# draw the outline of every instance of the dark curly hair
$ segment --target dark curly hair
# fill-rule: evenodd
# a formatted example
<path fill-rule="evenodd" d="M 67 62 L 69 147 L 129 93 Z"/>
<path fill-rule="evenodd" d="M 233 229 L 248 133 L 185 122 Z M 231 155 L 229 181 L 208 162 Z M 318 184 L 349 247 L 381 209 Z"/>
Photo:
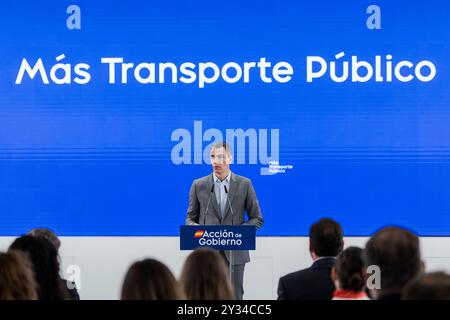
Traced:
<path fill-rule="evenodd" d="M 361 291 L 365 286 L 365 264 L 363 258 L 362 249 L 357 247 L 349 247 L 342 252 L 337 258 L 335 266 L 336 274 L 342 289 L 354 291 Z"/>
<path fill-rule="evenodd" d="M 38 286 L 38 298 L 41 300 L 61 300 L 66 298 L 62 288 L 59 273 L 60 269 L 57 250 L 49 241 L 43 238 L 31 236 L 28 235 L 17 238 L 10 246 L 9 250 L 18 250 L 24 252 L 32 263 L 35 279 Z"/>

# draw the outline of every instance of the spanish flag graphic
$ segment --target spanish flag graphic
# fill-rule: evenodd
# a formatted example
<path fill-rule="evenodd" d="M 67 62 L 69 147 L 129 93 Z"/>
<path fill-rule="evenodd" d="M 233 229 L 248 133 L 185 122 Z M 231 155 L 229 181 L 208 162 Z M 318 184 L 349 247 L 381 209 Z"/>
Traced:
<path fill-rule="evenodd" d="M 203 235 L 204 234 L 204 230 L 199 230 L 195 232 L 194 237 L 195 238 L 201 238 Z"/>

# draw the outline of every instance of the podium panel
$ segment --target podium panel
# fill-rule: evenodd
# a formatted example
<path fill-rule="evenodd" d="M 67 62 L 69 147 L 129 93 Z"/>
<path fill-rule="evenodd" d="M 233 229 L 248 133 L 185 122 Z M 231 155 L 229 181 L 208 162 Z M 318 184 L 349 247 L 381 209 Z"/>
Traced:
<path fill-rule="evenodd" d="M 217 250 L 255 250 L 256 246 L 256 231 L 255 226 L 245 225 L 204 225 L 192 226 L 182 225 L 180 228 L 180 250 L 193 250 L 202 247 L 208 247 Z"/>

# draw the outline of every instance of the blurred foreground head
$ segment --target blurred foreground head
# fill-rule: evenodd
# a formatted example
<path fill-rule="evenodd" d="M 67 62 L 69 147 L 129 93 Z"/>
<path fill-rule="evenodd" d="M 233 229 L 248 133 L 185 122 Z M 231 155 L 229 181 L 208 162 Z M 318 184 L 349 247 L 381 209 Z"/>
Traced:
<path fill-rule="evenodd" d="M 189 255 L 183 267 L 180 281 L 188 299 L 195 300 L 230 300 L 234 299 L 234 290 L 230 280 L 229 271 L 224 258 L 217 251 L 207 248 L 204 248 L 196 250 Z"/>
<path fill-rule="evenodd" d="M 144 260 L 136 262 L 130 267 L 125 277 L 122 288 L 121 299 L 124 300 L 177 300 L 185 298 L 180 286 L 170 270 L 162 263 L 153 259 L 144 259 Z"/>
<path fill-rule="evenodd" d="M 7 253 L 0 253 L 0 300 L 34 300 L 38 298 L 37 291 L 37 286 L 35 281 L 31 264 L 21 252 L 17 251 L 11 251 Z"/>
<path fill-rule="evenodd" d="M 420 252 L 419 238 L 411 232 L 405 229 L 398 227 L 386 227 L 375 233 L 367 243 L 365 253 L 368 266 L 374 265 L 380 267 L 381 289 L 372 291 L 374 298 L 378 298 L 382 295 L 391 294 L 400 295 L 406 284 L 418 275 L 423 269 Z"/>

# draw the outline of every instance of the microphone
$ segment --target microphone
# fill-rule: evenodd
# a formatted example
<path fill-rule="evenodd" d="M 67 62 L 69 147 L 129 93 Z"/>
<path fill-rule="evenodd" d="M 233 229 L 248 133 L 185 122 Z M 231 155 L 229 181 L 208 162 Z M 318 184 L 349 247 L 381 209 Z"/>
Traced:
<path fill-rule="evenodd" d="M 231 203 L 228 196 L 228 190 L 226 186 L 224 185 L 225 192 L 227 195 L 227 200 L 230 208 L 232 221 L 232 225 L 234 225 L 234 214 L 233 209 L 231 205 Z"/>
<path fill-rule="evenodd" d="M 209 199 L 207 204 L 204 216 L 204 223 L 203 225 L 207 224 L 206 223 L 206 216 L 208 212 L 208 210 L 212 197 L 214 190 L 214 185 L 213 183 L 211 187 Z"/>
<path fill-rule="evenodd" d="M 234 254 L 233 250 L 229 250 L 229 256 L 230 256 L 229 260 L 229 264 L 230 278 L 233 284 L 235 276 L 234 267 Z M 229 205 L 230 208 L 232 221 L 232 225 L 234 225 L 234 213 L 233 209 L 231 205 L 231 202 L 228 195 L 228 190 L 226 186 L 224 184 L 224 188 L 226 195 L 227 193 L 227 201 Z"/>

